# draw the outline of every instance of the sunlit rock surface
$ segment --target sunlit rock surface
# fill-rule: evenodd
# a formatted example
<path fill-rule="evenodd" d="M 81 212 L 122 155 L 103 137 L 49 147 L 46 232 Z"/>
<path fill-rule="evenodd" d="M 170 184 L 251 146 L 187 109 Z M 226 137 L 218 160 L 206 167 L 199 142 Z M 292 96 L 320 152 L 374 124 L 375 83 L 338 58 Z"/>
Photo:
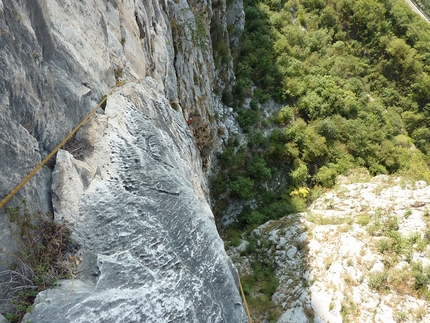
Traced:
<path fill-rule="evenodd" d="M 212 53 L 211 20 L 213 15 L 226 12 L 225 2 L 218 8 L 212 8 L 212 2 L 180 1 L 84 0 L 80 1 L 60 0 L 0 0 L 0 197 L 6 196 L 85 116 L 117 84 L 133 81 L 120 87 L 109 98 L 104 112 L 101 108 L 78 133 L 66 151 L 59 151 L 56 161 L 52 159 L 7 205 L 15 206 L 25 197 L 31 212 L 51 210 L 57 220 L 67 219 L 73 226 L 73 240 L 82 247 L 76 259 L 82 259 L 73 280 L 63 282 L 61 287 L 43 292 L 38 297 L 33 311 L 24 320 L 35 322 L 246 322 L 236 284 L 236 273 L 224 251 L 222 242 L 218 235 L 207 200 L 208 193 L 202 169 L 209 169 L 217 130 L 214 106 L 221 106 L 213 91 L 213 84 L 219 84 Z M 14 252 L 6 215 L 3 208 L 0 212 L 0 247 L 10 253 Z M 225 18 L 216 31 L 227 37 Z M 238 16 L 242 15 L 239 4 L 234 5 Z M 191 115 L 195 121 L 188 127 L 187 120 Z M 228 65 L 224 70 L 232 75 Z"/>
<path fill-rule="evenodd" d="M 305 212 L 270 221 L 254 230 L 251 235 L 262 245 L 269 246 L 265 252 L 268 258 L 276 264 L 276 276 L 280 283 L 272 298 L 279 310 L 279 323 L 305 323 L 309 322 L 330 323 L 347 321 L 360 323 L 371 322 L 430 322 L 430 303 L 423 292 L 418 289 L 420 282 L 426 281 L 430 268 L 429 230 L 430 226 L 430 187 L 423 181 L 412 182 L 402 178 L 383 175 L 372 178 L 365 172 L 357 172 L 348 177 L 339 177 L 337 186 L 321 195 Z M 239 257 L 239 248 L 233 248 L 229 251 L 235 259 L 242 275 L 251 271 L 247 257 Z M 240 247 L 245 247 L 246 241 Z"/>
<path fill-rule="evenodd" d="M 83 262 L 77 270 L 85 270 L 80 280 L 62 282 L 62 287 L 40 293 L 33 311 L 24 318 L 33 322 L 55 322 L 61 320 L 68 322 L 180 322 L 246 322 L 235 282 L 236 274 L 225 254 L 222 241 L 216 231 L 213 218 L 203 191 L 199 157 L 192 141 L 190 131 L 182 121 L 182 115 L 171 108 L 152 78 L 139 83 L 125 85 L 109 98 L 105 113 L 96 115 L 82 131 L 87 138 L 91 153 L 82 161 L 75 160 L 67 151 L 59 151 L 53 178 L 54 211 L 57 219 L 65 219 L 73 224 L 73 239 L 82 246 Z"/>

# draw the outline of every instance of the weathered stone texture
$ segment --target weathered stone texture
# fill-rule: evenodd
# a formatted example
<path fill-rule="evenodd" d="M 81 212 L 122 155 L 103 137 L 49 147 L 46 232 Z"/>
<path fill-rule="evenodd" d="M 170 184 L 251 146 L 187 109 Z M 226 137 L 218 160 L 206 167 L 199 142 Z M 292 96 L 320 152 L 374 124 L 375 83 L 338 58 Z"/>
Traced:
<path fill-rule="evenodd" d="M 209 165 L 215 134 L 212 85 L 216 76 L 211 50 L 209 24 L 212 14 L 211 2 L 194 1 L 92 0 L 0 0 L 0 193 L 0 198 L 4 196 L 65 137 L 118 81 L 142 80 L 119 87 L 108 100 L 105 113 L 100 110 L 76 136 L 76 140 L 85 144 L 79 161 L 65 151 L 58 152 L 51 192 L 50 185 L 54 160 L 42 169 L 8 205 L 16 205 L 21 198 L 26 197 L 31 212 L 53 210 L 57 219 L 65 218 L 73 224 L 73 237 L 81 246 L 84 272 L 73 281 L 65 281 L 62 287 L 41 293 L 28 320 L 35 322 L 211 322 L 241 322 L 245 319 L 235 281 L 235 275 L 216 230 L 206 198 L 207 194 L 202 167 Z M 0 247 L 12 251 L 6 214 L 0 210 Z M 201 18 L 203 18 L 203 38 L 208 48 L 197 46 L 191 35 Z M 189 128 L 185 121 L 192 113 L 195 121 Z"/>
<path fill-rule="evenodd" d="M 66 151 L 59 151 L 53 179 L 54 209 L 56 218 L 73 222 L 73 239 L 82 246 L 84 261 L 80 269 L 88 273 L 79 280 L 64 282 L 62 287 L 39 294 L 35 308 L 24 319 L 39 322 L 53 322 L 61 319 L 66 322 L 216 322 L 246 322 L 235 283 L 235 273 L 223 250 L 223 243 L 217 234 L 212 215 L 201 186 L 200 158 L 191 140 L 191 133 L 183 122 L 181 113 L 172 109 L 153 79 L 145 79 L 143 84 L 129 84 L 122 87 L 108 99 L 105 114 L 96 115 L 84 129 L 82 136 L 89 137 L 92 152 L 82 161 L 77 161 Z M 93 261 L 86 259 L 88 253 Z"/>

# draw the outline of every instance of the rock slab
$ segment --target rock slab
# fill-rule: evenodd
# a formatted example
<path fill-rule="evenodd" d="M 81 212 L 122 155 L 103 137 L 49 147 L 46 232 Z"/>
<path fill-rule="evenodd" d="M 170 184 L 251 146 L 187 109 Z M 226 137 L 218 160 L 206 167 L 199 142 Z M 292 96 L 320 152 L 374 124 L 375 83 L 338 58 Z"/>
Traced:
<path fill-rule="evenodd" d="M 91 151 L 83 161 L 76 160 L 66 151 L 59 152 L 53 178 L 54 212 L 58 220 L 67 220 L 73 224 L 73 240 L 81 245 L 83 262 L 78 269 L 83 272 L 77 279 L 63 282 L 61 287 L 38 294 L 33 311 L 25 316 L 24 321 L 41 322 L 247 322 L 235 282 L 237 275 L 224 251 L 223 244 L 216 231 L 214 220 L 201 185 L 200 160 L 189 130 L 184 124 L 180 113 L 172 109 L 153 79 L 147 78 L 142 82 L 123 86 L 108 99 L 105 114 L 97 114 L 80 134 L 88 139 Z"/>

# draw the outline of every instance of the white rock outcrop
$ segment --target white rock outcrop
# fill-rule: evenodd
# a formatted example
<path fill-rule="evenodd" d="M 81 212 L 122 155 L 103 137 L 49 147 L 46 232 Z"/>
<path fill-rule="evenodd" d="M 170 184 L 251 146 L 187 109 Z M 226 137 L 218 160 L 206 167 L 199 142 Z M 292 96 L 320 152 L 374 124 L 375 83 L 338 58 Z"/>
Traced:
<path fill-rule="evenodd" d="M 335 188 L 323 194 L 303 213 L 290 215 L 275 221 L 270 221 L 255 229 L 252 234 L 259 241 L 270 241 L 270 246 L 266 252 L 268 258 L 275 262 L 279 285 L 271 300 L 282 310 L 278 323 L 295 322 L 319 322 L 323 323 L 346 322 L 430 322 L 430 303 L 426 298 L 426 286 L 420 289 L 421 283 L 426 284 L 430 281 L 430 216 L 430 187 L 423 180 L 411 184 L 405 179 L 381 175 L 371 179 L 369 175 L 357 174 L 339 178 Z M 233 248 L 232 252 L 242 273 L 249 270 L 247 257 L 241 258 Z"/>
<path fill-rule="evenodd" d="M 429 308 L 430 304 L 416 287 L 415 282 L 414 264 L 421 263 L 424 268 L 430 268 L 430 251 L 426 235 L 429 228 L 430 187 L 421 181 L 411 184 L 402 179 L 381 175 L 364 182 L 355 182 L 353 176 L 339 179 L 339 187 L 322 195 L 311 207 L 307 216 L 309 249 L 307 257 L 310 269 L 309 278 L 313 283 L 310 292 L 316 320 L 323 322 L 336 322 L 335 316 L 357 322 L 430 322 Z"/>

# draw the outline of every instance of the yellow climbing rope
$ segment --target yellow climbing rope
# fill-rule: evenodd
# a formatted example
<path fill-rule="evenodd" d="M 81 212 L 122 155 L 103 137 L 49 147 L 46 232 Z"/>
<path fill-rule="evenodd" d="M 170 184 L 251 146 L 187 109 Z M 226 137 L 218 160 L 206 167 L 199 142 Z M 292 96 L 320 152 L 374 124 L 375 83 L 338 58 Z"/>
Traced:
<path fill-rule="evenodd" d="M 56 152 L 78 131 L 80 127 L 84 125 L 89 119 L 101 106 L 114 91 L 117 88 L 123 85 L 130 83 L 138 82 L 143 79 L 141 79 L 125 82 L 117 82 L 115 86 L 111 89 L 109 93 L 105 96 L 102 99 L 93 110 L 91 110 L 88 114 L 54 149 L 15 187 L 6 197 L 1 200 L 0 204 L 0 208 L 4 207 L 7 202 L 33 177 L 43 166 L 49 159 L 53 157 Z M 244 292 L 241 283 L 240 277 L 238 272 L 238 280 L 245 310 L 248 318 L 248 322 L 252 323 L 252 320 L 249 311 Z"/>
<path fill-rule="evenodd" d="M 117 81 L 115 86 L 111 89 L 109 93 L 105 96 L 102 99 L 97 105 L 77 126 L 67 135 L 63 141 L 59 143 L 57 147 L 40 162 L 21 182 L 3 199 L 1 200 L 0 205 L 0 209 L 25 185 L 37 172 L 67 141 L 78 131 L 81 126 L 85 124 L 88 120 L 100 107 L 114 91 L 117 88 L 126 84 L 139 82 L 144 79 L 142 78 L 137 79 L 130 81 Z"/>
<path fill-rule="evenodd" d="M 248 322 L 251 323 L 252 323 L 252 321 L 249 310 L 246 299 L 242 286 L 239 273 L 238 271 L 238 280 L 240 289 L 243 302 L 244 307 L 248 318 Z"/>
<path fill-rule="evenodd" d="M 81 126 L 85 124 L 88 120 L 106 100 L 108 96 L 112 94 L 116 88 L 126 83 L 117 83 L 111 90 L 87 116 L 67 135 L 63 141 L 59 143 L 57 147 L 40 162 L 22 181 L 3 199 L 1 200 L 0 205 L 0 209 L 21 189 L 37 172 L 65 143 L 76 133 Z M 137 81 L 132 81 L 133 83 Z M 127 83 L 131 83 L 131 82 L 127 82 Z"/>

